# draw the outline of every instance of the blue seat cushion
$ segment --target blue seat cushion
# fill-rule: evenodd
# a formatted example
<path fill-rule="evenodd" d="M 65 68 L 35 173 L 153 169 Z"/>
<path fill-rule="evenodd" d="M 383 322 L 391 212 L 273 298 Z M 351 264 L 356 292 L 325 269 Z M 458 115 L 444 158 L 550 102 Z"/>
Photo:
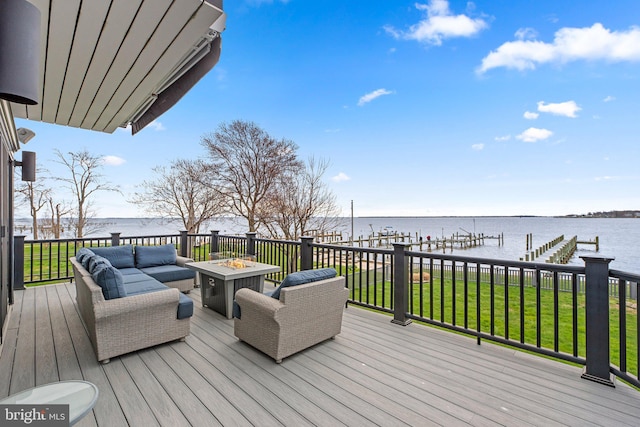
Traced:
<path fill-rule="evenodd" d="M 150 276 L 163 283 L 195 278 L 196 272 L 187 268 L 174 265 L 162 265 L 158 266 L 140 268 L 140 271 Z"/>
<path fill-rule="evenodd" d="M 136 295 L 165 290 L 169 288 L 168 287 L 154 279 L 144 274 L 140 274 L 140 276 L 144 276 L 147 280 L 142 280 L 131 282 L 125 282 L 124 286 L 128 295 Z M 194 308 L 193 304 L 193 300 L 184 294 L 180 293 L 177 311 L 177 318 L 181 319 L 192 317 Z M 131 278 L 138 275 L 130 275 L 123 277 L 127 278 Z"/>
<path fill-rule="evenodd" d="M 135 246 L 135 264 L 137 268 L 142 268 L 167 265 L 175 265 L 177 258 L 176 247 L 172 244 L 165 244 L 167 245 L 153 246 Z"/>
<path fill-rule="evenodd" d="M 119 270 L 109 265 L 99 263 L 92 275 L 93 280 L 102 288 L 102 292 L 106 300 L 118 298 L 126 297 L 127 293 L 124 286 L 123 277 L 119 271 Z"/>
<path fill-rule="evenodd" d="M 123 245 L 121 246 L 99 247 L 92 248 L 92 251 L 96 254 L 108 259 L 115 268 L 131 268 L 135 267 L 133 251 L 133 245 Z"/>
<path fill-rule="evenodd" d="M 142 274 L 142 273 L 139 269 L 135 268 L 120 268 L 119 270 L 123 276 L 133 275 L 138 274 Z"/>
<path fill-rule="evenodd" d="M 136 295 L 165 290 L 169 288 L 167 286 L 152 278 L 146 275 L 139 275 L 144 277 L 137 277 L 133 275 L 125 276 L 127 278 L 124 282 L 125 289 L 128 295 Z M 139 280 L 131 281 L 134 277 Z"/>
<path fill-rule="evenodd" d="M 287 275 L 280 285 L 275 289 L 271 295 L 272 298 L 279 299 L 280 295 L 281 289 L 288 287 L 327 279 L 335 277 L 337 274 L 336 270 L 332 268 L 320 268 L 322 269 L 306 270 L 292 273 Z"/>
<path fill-rule="evenodd" d="M 141 272 L 140 272 L 136 274 L 129 274 L 123 275 L 123 278 L 125 285 L 132 283 L 143 282 L 147 281 L 153 278 Z"/>
<path fill-rule="evenodd" d="M 108 259 L 105 258 L 98 255 L 88 256 L 88 267 L 87 269 L 90 274 L 92 274 L 97 271 L 99 267 L 103 265 L 108 267 L 112 267 L 112 266 Z"/>
<path fill-rule="evenodd" d="M 81 247 L 76 253 L 76 260 L 86 268 L 84 265 L 84 260 L 88 257 L 96 254 L 88 248 L 84 247 Z"/>

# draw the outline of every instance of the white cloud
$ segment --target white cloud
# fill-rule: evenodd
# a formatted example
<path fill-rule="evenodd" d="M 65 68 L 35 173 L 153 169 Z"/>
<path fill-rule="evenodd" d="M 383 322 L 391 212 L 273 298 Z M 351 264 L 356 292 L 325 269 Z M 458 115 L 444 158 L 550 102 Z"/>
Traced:
<path fill-rule="evenodd" d="M 553 103 L 545 104 L 543 100 L 537 103 L 538 107 L 538 111 L 543 112 L 550 113 L 554 115 L 567 116 L 565 117 L 575 118 L 577 117 L 576 112 L 582 109 L 573 101 L 568 101 L 560 103 Z"/>
<path fill-rule="evenodd" d="M 343 172 L 340 172 L 335 176 L 331 178 L 334 182 L 338 182 L 349 181 L 351 178 Z"/>
<path fill-rule="evenodd" d="M 499 136 L 495 137 L 495 140 L 499 142 L 507 141 L 511 139 L 511 135 L 506 135 L 502 136 Z"/>
<path fill-rule="evenodd" d="M 441 45 L 443 39 L 458 37 L 470 37 L 475 35 L 488 26 L 487 22 L 479 18 L 474 19 L 464 14 L 454 15 L 449 8 L 449 2 L 446 0 L 431 0 L 426 4 L 415 3 L 415 8 L 424 12 L 424 17 L 417 24 L 411 25 L 407 31 L 398 30 L 391 26 L 384 26 L 385 31 L 394 37 L 422 42 L 433 45 Z"/>
<path fill-rule="evenodd" d="M 506 42 L 483 58 L 482 63 L 476 71 L 481 74 L 493 68 L 501 67 L 512 68 L 519 70 L 535 69 L 537 65 L 551 62 L 556 63 L 565 63 L 580 60 L 602 60 L 610 62 L 633 61 L 640 61 L 640 27 L 632 27 L 627 31 L 612 31 L 603 27 L 601 23 L 596 23 L 592 26 L 581 28 L 562 28 L 556 32 L 552 43 L 547 43 L 535 40 L 521 40 Z"/>
<path fill-rule="evenodd" d="M 540 140 L 544 140 L 550 137 L 553 133 L 552 131 L 545 129 L 531 127 L 519 135 L 516 136 L 516 138 L 525 142 L 530 142 L 534 143 Z"/>
<path fill-rule="evenodd" d="M 483 143 L 479 143 L 477 144 L 473 144 L 471 147 L 472 149 L 476 151 L 480 151 L 484 149 L 484 145 Z"/>
<path fill-rule="evenodd" d="M 105 165 L 113 166 L 117 166 L 121 165 L 126 162 L 126 160 L 120 157 L 111 155 L 106 155 L 108 156 L 104 156 L 102 160 Z"/>
<path fill-rule="evenodd" d="M 152 128 L 156 131 L 162 131 L 166 130 L 165 126 L 162 123 L 155 120 L 146 125 L 150 128 Z"/>
<path fill-rule="evenodd" d="M 523 115 L 524 118 L 530 120 L 534 120 L 538 118 L 539 116 L 539 114 L 534 112 L 526 111 Z"/>
<path fill-rule="evenodd" d="M 605 97 L 603 100 L 603 102 L 610 102 L 616 99 L 615 97 L 608 95 L 610 96 Z"/>
<path fill-rule="evenodd" d="M 534 29 L 530 28 L 521 28 L 516 31 L 515 36 L 518 40 L 527 40 L 534 39 L 536 38 L 538 34 L 537 33 Z"/>
<path fill-rule="evenodd" d="M 358 102 L 358 106 L 362 106 L 369 102 L 370 102 L 379 97 L 385 95 L 393 94 L 395 92 L 381 88 L 364 95 L 360 98 Z"/>

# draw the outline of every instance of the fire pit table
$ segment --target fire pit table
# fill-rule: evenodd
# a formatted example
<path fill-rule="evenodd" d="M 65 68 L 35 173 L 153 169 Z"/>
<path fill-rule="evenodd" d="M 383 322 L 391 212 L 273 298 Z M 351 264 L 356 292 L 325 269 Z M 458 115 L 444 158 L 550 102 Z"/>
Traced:
<path fill-rule="evenodd" d="M 238 258 L 195 262 L 185 264 L 185 267 L 195 270 L 198 274 L 201 288 L 201 295 L 202 305 L 208 307 L 230 319 L 232 318 L 232 308 L 235 292 L 242 288 L 249 288 L 259 292 L 263 292 L 264 275 L 281 271 L 281 267 Z"/>

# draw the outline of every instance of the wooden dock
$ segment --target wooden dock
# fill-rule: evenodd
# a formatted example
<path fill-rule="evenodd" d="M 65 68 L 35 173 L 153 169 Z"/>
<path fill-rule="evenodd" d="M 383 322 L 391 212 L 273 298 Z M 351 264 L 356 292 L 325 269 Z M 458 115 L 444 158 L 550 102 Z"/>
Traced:
<path fill-rule="evenodd" d="M 561 235 L 533 250 L 533 238 L 531 234 L 527 234 L 527 251 L 525 256 L 520 258 L 521 261 L 533 261 L 538 258 L 543 258 L 548 263 L 567 264 L 573 256 L 576 250 L 578 244 L 582 244 L 595 245 L 596 253 L 599 249 L 599 238 L 597 235 L 593 241 L 579 241 L 577 236 L 574 236 L 569 239 L 565 239 L 565 235 Z"/>
<path fill-rule="evenodd" d="M 417 247 L 419 251 L 446 250 L 460 249 L 462 250 L 484 245 L 489 240 L 496 240 L 499 246 L 504 244 L 504 235 L 502 234 L 495 236 L 471 233 L 457 233 L 453 234 L 449 237 L 434 237 L 428 236 L 424 238 L 416 233 L 414 234 L 402 232 L 394 232 L 390 233 L 373 233 L 367 236 L 360 236 L 353 240 L 340 240 L 330 242 L 333 244 L 357 247 L 362 248 L 391 248 L 394 243 L 404 243 L 409 245 L 413 248 Z M 321 240 L 315 240 L 319 243 L 325 243 Z"/>

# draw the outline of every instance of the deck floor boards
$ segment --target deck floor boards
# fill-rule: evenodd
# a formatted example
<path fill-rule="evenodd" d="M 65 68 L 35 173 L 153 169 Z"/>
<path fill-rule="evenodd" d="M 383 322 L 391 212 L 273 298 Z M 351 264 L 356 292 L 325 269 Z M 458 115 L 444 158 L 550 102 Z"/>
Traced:
<path fill-rule="evenodd" d="M 0 359 L 0 398 L 33 386 L 60 380 L 83 379 L 98 385 L 100 397 L 93 411 L 76 425 L 81 426 L 216 426 L 343 426 L 515 425 L 635 426 L 640 418 L 640 392 L 617 380 L 616 389 L 581 379 L 581 368 L 487 343 L 477 346 L 475 339 L 413 323 L 405 327 L 392 324 L 388 316 L 351 306 L 345 310 L 342 333 L 335 338 L 285 359 L 281 365 L 236 338 L 233 333 L 233 322 L 202 306 L 198 288 L 191 293 L 195 306 L 190 335 L 184 342 L 173 342 L 114 358 L 106 366 L 98 363 L 75 305 L 75 288 L 72 283 L 37 287 L 16 292 Z"/>

